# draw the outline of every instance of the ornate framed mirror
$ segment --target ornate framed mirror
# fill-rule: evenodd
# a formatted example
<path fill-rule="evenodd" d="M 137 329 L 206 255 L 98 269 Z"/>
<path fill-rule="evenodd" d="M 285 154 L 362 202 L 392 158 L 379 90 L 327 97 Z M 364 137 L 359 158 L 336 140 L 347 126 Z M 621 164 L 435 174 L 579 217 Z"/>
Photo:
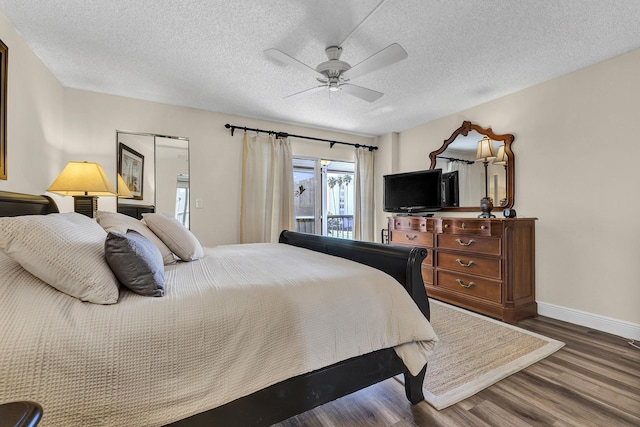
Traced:
<path fill-rule="evenodd" d="M 460 127 L 453 132 L 449 138 L 444 141 L 442 146 L 429 154 L 431 160 L 430 169 L 442 168 L 444 188 L 443 192 L 446 202 L 443 211 L 457 211 L 468 212 L 480 210 L 480 201 L 487 193 L 493 200 L 495 210 L 514 207 L 514 183 L 515 157 L 511 147 L 515 136 L 511 134 L 495 134 L 491 128 L 484 128 L 465 120 Z M 482 161 L 476 161 L 478 144 L 484 137 L 488 137 L 492 142 L 496 158 L 490 160 L 486 172 Z"/>

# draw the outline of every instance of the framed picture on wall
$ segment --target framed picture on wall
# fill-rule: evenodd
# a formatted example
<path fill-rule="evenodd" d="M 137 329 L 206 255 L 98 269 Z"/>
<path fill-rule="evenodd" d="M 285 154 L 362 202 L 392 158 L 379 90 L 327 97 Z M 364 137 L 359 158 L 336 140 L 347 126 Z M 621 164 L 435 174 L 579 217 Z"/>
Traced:
<path fill-rule="evenodd" d="M 7 100 L 8 80 L 7 76 L 8 68 L 8 48 L 0 39 L 0 179 L 7 180 Z"/>
<path fill-rule="evenodd" d="M 144 156 L 122 143 L 119 143 L 118 172 L 122 177 L 124 182 L 132 193 L 133 199 L 142 200 L 143 198 L 143 188 Z"/>

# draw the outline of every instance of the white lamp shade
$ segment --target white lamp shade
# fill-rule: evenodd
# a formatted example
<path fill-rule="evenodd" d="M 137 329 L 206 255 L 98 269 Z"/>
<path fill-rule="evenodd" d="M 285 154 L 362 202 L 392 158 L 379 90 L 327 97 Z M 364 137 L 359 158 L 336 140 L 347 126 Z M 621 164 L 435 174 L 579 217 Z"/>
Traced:
<path fill-rule="evenodd" d="M 506 146 L 503 145 L 499 146 L 498 151 L 496 155 L 496 157 L 493 162 L 493 164 L 505 165 L 508 163 L 508 159 L 507 155 L 505 151 L 505 147 Z"/>
<path fill-rule="evenodd" d="M 477 150 L 476 161 L 488 161 L 495 158 L 496 154 L 494 150 L 493 143 L 486 135 L 483 139 L 478 142 L 478 146 Z"/>
<path fill-rule="evenodd" d="M 120 198 L 132 198 L 134 197 L 124 181 L 121 175 L 117 173 L 117 196 Z"/>
<path fill-rule="evenodd" d="M 97 163 L 83 161 L 85 162 L 69 162 L 60 174 L 49 187 L 47 191 L 67 196 L 116 196 L 116 190 L 110 182 L 101 166 Z"/>

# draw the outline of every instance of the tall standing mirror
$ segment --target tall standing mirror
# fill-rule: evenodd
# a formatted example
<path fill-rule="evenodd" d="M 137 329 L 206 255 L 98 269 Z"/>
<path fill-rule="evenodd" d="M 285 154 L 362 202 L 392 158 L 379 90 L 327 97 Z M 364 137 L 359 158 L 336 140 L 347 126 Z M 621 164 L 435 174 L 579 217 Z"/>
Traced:
<path fill-rule="evenodd" d="M 514 139 L 513 134 L 495 134 L 491 128 L 485 128 L 465 120 L 462 125 L 452 133 L 450 137 L 444 141 L 442 146 L 429 154 L 431 162 L 430 169 L 443 169 L 443 211 L 478 211 L 481 200 L 486 194 L 493 199 L 494 207 L 500 209 L 511 208 L 514 203 L 514 162 L 515 158 L 511 146 Z M 495 157 L 488 160 L 486 169 L 483 161 L 478 161 L 478 144 L 485 137 L 489 138 L 493 146 Z"/>
<path fill-rule="evenodd" d="M 117 141 L 118 165 L 117 170 L 118 212 L 141 219 L 142 214 L 152 212 L 167 214 L 174 217 L 189 228 L 189 208 L 190 204 L 189 191 L 189 142 L 187 138 L 163 136 L 159 135 L 124 132 L 117 131 Z"/>

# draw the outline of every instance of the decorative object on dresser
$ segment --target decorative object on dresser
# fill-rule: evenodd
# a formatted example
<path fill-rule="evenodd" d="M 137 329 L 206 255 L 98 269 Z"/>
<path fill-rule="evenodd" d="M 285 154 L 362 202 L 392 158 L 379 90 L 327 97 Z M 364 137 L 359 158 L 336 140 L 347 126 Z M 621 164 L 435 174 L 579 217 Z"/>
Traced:
<path fill-rule="evenodd" d="M 458 197 L 459 203 L 444 203 L 442 211 L 472 212 L 478 210 L 477 200 L 491 196 L 493 200 L 493 205 L 501 209 L 510 208 L 514 206 L 514 193 L 515 157 L 511 147 L 515 136 L 511 134 L 495 134 L 491 128 L 485 128 L 465 120 L 460 127 L 453 132 L 449 138 L 444 141 L 441 147 L 429 154 L 431 162 L 430 169 L 442 169 L 443 177 L 452 172 L 458 171 L 459 192 Z M 491 148 L 494 154 L 480 156 L 478 149 L 478 142 L 485 138 L 492 141 Z M 475 161 L 478 157 L 486 158 L 486 172 L 480 170 L 480 164 Z M 483 172 L 486 184 L 484 190 L 476 178 Z M 493 162 L 488 162 L 492 157 L 496 157 Z"/>
<path fill-rule="evenodd" d="M 428 255 L 422 264 L 423 280 L 429 296 L 450 303 L 512 323 L 526 317 L 538 315 L 535 299 L 535 218 L 446 218 L 400 217 L 396 216 L 389 219 L 389 244 L 427 248 Z"/>
<path fill-rule="evenodd" d="M 97 196 L 116 196 L 116 191 L 99 164 L 92 162 L 78 162 L 72 161 L 67 164 L 63 170 L 50 186 L 47 191 L 67 196 L 74 196 L 74 211 L 90 217 L 94 217 L 98 207 Z"/>

